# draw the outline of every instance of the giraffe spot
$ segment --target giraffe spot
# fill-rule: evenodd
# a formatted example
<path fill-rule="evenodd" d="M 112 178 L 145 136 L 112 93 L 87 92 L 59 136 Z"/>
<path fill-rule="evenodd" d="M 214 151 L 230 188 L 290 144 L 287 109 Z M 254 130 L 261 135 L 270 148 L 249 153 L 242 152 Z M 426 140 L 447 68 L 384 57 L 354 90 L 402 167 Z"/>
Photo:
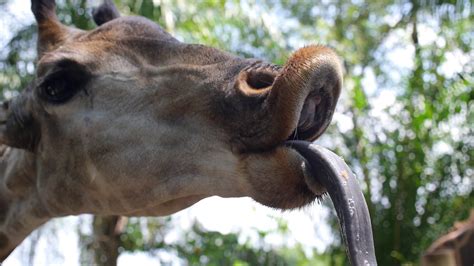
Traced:
<path fill-rule="evenodd" d="M 0 224 L 4 222 L 6 219 L 9 209 L 9 207 L 6 202 L 2 202 L 0 199 Z"/>
<path fill-rule="evenodd" d="M 7 247 L 9 242 L 8 238 L 7 237 L 4 233 L 0 233 L 0 249 L 3 249 Z"/>
<path fill-rule="evenodd" d="M 65 180 L 58 181 L 54 190 L 56 197 L 56 201 L 61 203 L 62 206 L 67 206 L 67 210 L 76 211 L 80 209 L 83 205 L 83 195 L 79 191 L 73 182 L 68 182 Z"/>
<path fill-rule="evenodd" d="M 32 215 L 38 218 L 45 218 L 49 216 L 49 212 L 48 211 L 43 205 L 39 204 L 37 204 L 37 207 L 32 209 Z"/>

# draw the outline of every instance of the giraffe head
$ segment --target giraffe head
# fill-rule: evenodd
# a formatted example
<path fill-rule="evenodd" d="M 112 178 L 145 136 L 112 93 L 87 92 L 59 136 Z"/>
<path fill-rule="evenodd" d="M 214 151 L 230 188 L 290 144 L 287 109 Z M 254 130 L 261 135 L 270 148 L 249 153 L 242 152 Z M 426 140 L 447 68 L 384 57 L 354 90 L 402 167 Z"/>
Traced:
<path fill-rule="evenodd" d="M 3 174 L 0 178 L 0 206 L 6 206 L 0 214 L 0 223 L 13 212 L 12 206 L 18 203 L 23 208 L 34 208 L 20 203 L 30 196 L 36 205 L 33 217 L 50 217 L 83 213 L 130 215 L 164 215 L 176 212 L 206 197 L 214 195 L 225 197 L 248 196 L 268 206 L 285 209 L 301 207 L 325 191 L 324 187 L 309 190 L 305 181 L 309 175 L 302 165 L 303 157 L 283 144 L 288 140 L 314 140 L 324 132 L 331 120 L 342 85 L 342 66 L 336 54 L 329 48 L 317 45 L 309 46 L 297 50 L 282 67 L 256 59 L 242 58 L 211 47 L 180 42 L 151 21 L 140 17 L 119 17 L 117 10 L 108 0 L 94 13 L 98 28 L 87 32 L 62 25 L 56 17 L 54 0 L 32 0 L 32 9 L 38 25 L 37 68 L 35 78 L 21 94 L 1 107 L 0 142 L 10 147 L 9 158 L 3 157 Z M 0 226 L 0 238 L 10 233 L 8 225 Z"/>

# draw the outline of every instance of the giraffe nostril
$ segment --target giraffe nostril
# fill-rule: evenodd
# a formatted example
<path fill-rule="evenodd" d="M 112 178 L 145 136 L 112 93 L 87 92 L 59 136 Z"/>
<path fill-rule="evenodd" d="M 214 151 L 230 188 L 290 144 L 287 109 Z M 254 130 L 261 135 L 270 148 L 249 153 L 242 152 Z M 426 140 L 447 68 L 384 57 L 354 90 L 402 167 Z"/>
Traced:
<path fill-rule="evenodd" d="M 249 71 L 247 75 L 247 79 L 246 81 L 249 86 L 254 89 L 259 90 L 257 89 L 262 89 L 271 86 L 273 83 L 276 75 L 265 71 Z"/>

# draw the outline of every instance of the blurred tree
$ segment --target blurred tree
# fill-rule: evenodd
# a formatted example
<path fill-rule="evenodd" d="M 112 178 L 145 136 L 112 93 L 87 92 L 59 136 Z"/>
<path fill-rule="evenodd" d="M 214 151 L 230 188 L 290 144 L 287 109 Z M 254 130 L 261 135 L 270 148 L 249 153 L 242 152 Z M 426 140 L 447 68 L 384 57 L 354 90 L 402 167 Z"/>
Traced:
<path fill-rule="evenodd" d="M 474 32 L 473 3 L 467 0 L 407 1 L 355 1 L 341 0 L 316 3 L 312 0 L 290 1 L 242 1 L 124 0 L 117 3 L 123 14 L 138 14 L 152 19 L 184 41 L 204 43 L 237 53 L 242 56 L 265 58 L 281 65 L 291 51 L 309 43 L 323 43 L 332 46 L 344 60 L 346 68 L 345 88 L 335 121 L 321 141 L 343 155 L 354 168 L 364 188 L 372 217 L 377 255 L 380 265 L 416 264 L 422 251 L 438 236 L 447 230 L 455 220 L 465 219 L 474 204 L 473 180 L 474 170 L 473 101 L 474 97 L 473 58 Z M 236 234 L 221 235 L 203 230 L 197 223 L 186 235 L 183 243 L 169 246 L 159 236 L 166 231 L 168 220 L 132 219 L 120 239 L 120 251 L 145 251 L 155 253 L 159 250 L 176 250 L 178 257 L 190 264 L 233 265 L 275 264 L 282 265 L 313 265 L 318 261 L 326 265 L 342 265 L 347 263 L 339 239 L 328 247 L 328 256 L 307 257 L 299 247 L 270 250 L 266 246 L 254 247 L 239 241 Z M 35 26 L 28 25 L 17 30 L 0 53 L 0 85 L 4 95 L 9 96 L 27 84 L 34 72 L 34 60 Z M 85 29 L 93 28 L 84 0 L 60 1 L 60 19 Z M 5 2 L 0 2 L 0 10 L 5 7 Z"/>
<path fill-rule="evenodd" d="M 166 264 L 167 260 L 160 258 L 159 252 L 166 252 L 175 256 L 190 265 L 305 265 L 328 265 L 332 260 L 335 265 L 341 265 L 345 254 L 340 254 L 336 256 L 314 254 L 313 256 L 307 256 L 300 245 L 292 248 L 279 248 L 267 244 L 264 239 L 271 233 L 288 234 L 287 226 L 284 221 L 279 221 L 279 227 L 273 231 L 257 231 L 258 235 L 257 246 L 248 239 L 241 239 L 239 232 L 226 234 L 205 230 L 199 222 L 195 221 L 190 230 L 186 231 L 182 240 L 172 243 L 165 241 L 165 236 L 174 229 L 170 218 L 131 218 L 121 239 L 121 252 L 133 252 L 140 251 L 155 254 L 157 261 Z"/>

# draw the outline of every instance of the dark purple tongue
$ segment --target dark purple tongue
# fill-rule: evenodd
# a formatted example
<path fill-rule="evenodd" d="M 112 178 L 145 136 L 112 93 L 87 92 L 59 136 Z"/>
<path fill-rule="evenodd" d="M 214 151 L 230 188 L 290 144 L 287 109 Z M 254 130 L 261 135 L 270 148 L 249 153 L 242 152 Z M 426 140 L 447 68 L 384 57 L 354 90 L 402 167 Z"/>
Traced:
<path fill-rule="evenodd" d="M 368 210 L 363 194 L 352 171 L 340 157 L 327 149 L 315 144 L 305 141 L 287 141 L 286 145 L 296 150 L 306 159 L 309 170 L 317 182 L 311 182 L 312 184 L 317 183 L 321 184 L 326 188 L 335 207 L 339 221 L 343 238 L 346 245 L 346 249 L 351 263 L 351 265 L 377 265 L 375 254 L 370 217 Z M 308 185 L 312 191 L 320 191 L 320 188 L 311 188 L 311 184 Z"/>

